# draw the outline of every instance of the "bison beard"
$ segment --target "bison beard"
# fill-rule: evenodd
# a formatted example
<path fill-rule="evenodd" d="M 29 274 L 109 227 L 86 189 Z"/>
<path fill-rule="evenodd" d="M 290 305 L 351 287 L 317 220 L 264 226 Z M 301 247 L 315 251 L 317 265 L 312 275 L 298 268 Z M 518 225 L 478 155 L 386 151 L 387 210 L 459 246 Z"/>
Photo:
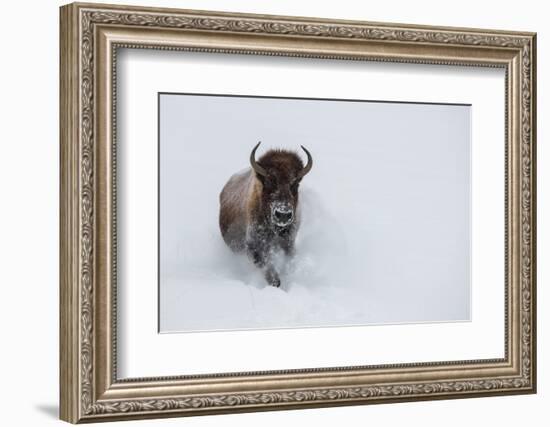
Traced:
<path fill-rule="evenodd" d="M 260 143 L 253 148 L 250 157 L 251 168 L 232 176 L 224 187 L 220 195 L 220 211 L 219 222 L 221 233 L 226 244 L 235 252 L 246 252 L 255 265 L 263 270 L 267 283 L 278 288 L 281 282 L 273 261 L 274 254 L 281 250 L 288 256 L 293 256 L 296 234 L 299 228 L 298 207 L 298 190 L 301 180 L 311 169 L 313 163 L 311 154 L 302 146 L 309 160 L 305 167 L 297 153 L 284 150 L 270 150 L 256 162 L 255 153 Z"/>

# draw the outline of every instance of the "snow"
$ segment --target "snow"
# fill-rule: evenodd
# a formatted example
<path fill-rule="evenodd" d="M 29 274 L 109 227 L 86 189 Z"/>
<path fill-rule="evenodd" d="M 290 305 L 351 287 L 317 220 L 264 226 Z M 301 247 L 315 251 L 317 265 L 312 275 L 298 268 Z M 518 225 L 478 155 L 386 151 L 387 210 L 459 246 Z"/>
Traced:
<path fill-rule="evenodd" d="M 161 95 L 160 273 L 160 331 L 166 332 L 332 326 L 470 320 L 469 250 L 469 107 L 461 106 L 328 102 L 173 95 Z M 282 145 L 294 149 L 303 143 L 312 153 L 315 165 L 300 187 L 301 227 L 297 236 L 295 257 L 287 262 L 282 255 L 278 261 L 281 270 L 282 288 L 268 287 L 261 272 L 242 254 L 235 254 L 225 245 L 218 229 L 218 195 L 226 180 L 246 164 L 250 150 L 260 138 L 264 141 L 261 150 Z M 356 135 L 369 135 L 355 142 Z"/>

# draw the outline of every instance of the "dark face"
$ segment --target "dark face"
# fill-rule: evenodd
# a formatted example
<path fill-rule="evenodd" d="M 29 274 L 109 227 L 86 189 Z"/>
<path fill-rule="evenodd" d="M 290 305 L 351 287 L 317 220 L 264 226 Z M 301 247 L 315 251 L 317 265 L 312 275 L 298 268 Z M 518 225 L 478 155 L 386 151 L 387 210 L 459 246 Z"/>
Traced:
<path fill-rule="evenodd" d="M 312 156 L 306 148 L 301 146 L 309 159 L 305 167 L 296 152 L 281 150 L 270 150 L 257 161 L 255 159 L 255 153 L 260 143 L 258 143 L 251 152 L 250 162 L 257 179 L 262 183 L 262 208 L 264 216 L 273 227 L 280 228 L 290 227 L 295 221 L 298 198 L 298 189 L 301 179 L 310 171 L 313 164 Z"/>
<path fill-rule="evenodd" d="M 266 177 L 258 176 L 263 185 L 262 197 L 264 209 L 268 209 L 267 213 L 270 223 L 274 226 L 281 228 L 288 227 L 293 223 L 295 219 L 298 200 L 298 191 L 300 180 L 292 170 L 284 170 L 268 169 L 268 174 Z"/>

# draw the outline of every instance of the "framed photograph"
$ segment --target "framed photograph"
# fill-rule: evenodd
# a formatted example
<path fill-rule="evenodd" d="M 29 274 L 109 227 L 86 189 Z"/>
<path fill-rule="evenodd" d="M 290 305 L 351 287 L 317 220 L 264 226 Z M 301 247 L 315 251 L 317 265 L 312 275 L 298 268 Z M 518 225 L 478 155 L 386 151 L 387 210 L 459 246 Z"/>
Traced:
<path fill-rule="evenodd" d="M 536 392 L 536 237 L 535 104 L 536 40 L 535 33 L 423 26 L 72 3 L 61 8 L 61 212 L 60 355 L 61 419 L 74 423 L 85 422 L 528 393 Z"/>

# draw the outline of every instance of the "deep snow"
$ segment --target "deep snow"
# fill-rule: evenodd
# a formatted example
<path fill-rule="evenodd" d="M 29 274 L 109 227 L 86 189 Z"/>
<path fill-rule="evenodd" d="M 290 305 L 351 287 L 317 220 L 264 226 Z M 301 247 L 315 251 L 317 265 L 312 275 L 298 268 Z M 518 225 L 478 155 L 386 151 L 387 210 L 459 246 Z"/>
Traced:
<path fill-rule="evenodd" d="M 178 95 L 161 95 L 160 266 L 160 332 L 324 326 L 468 320 L 470 313 L 469 252 L 469 107 L 413 104 L 360 103 L 247 98 L 227 98 Z M 259 139 L 265 141 L 258 153 L 270 147 L 298 148 L 301 143 L 313 153 L 314 169 L 304 180 L 300 190 L 301 227 L 297 237 L 295 259 L 283 266 L 282 289 L 266 286 L 263 276 L 244 255 L 233 254 L 225 245 L 218 230 L 218 194 L 229 176 L 246 166 L 250 150 Z"/>

